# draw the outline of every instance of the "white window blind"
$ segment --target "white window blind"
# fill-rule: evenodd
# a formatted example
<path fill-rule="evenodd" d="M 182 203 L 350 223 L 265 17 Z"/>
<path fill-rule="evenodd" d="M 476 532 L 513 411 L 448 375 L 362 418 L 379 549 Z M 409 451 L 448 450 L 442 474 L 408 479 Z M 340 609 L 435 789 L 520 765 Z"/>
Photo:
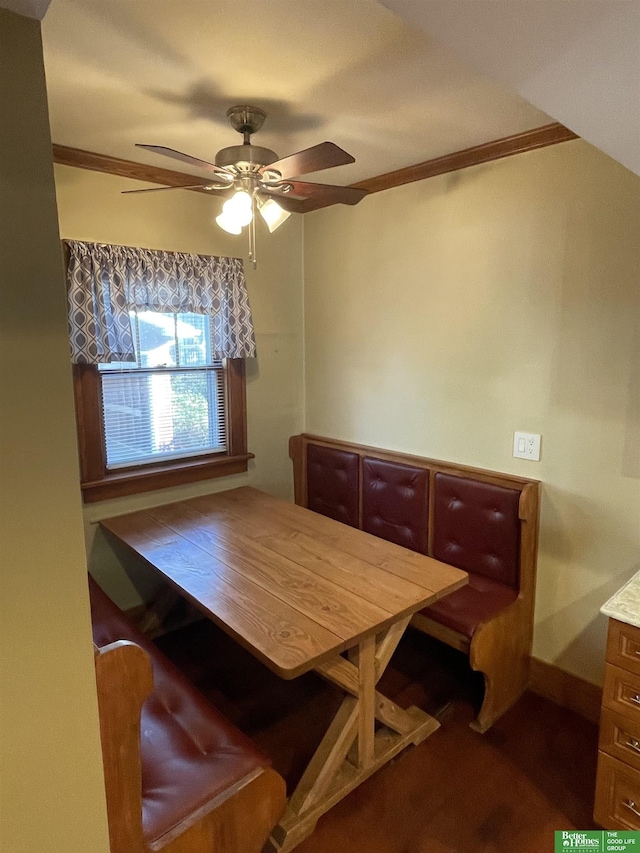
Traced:
<path fill-rule="evenodd" d="M 130 312 L 136 353 L 136 363 L 113 363 L 100 365 L 103 415 L 107 468 L 111 470 L 128 466 L 226 451 L 227 445 L 223 363 L 211 358 L 211 331 L 209 317 L 205 315 L 150 312 Z"/>

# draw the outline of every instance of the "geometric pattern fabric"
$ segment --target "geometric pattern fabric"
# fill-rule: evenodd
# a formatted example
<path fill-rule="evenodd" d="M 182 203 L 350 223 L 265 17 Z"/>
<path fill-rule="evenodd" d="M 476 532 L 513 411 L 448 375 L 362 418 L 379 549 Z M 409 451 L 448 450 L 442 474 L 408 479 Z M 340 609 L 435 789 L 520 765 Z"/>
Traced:
<path fill-rule="evenodd" d="M 256 356 L 255 337 L 245 278 L 241 259 L 200 255 L 76 241 L 66 241 L 69 257 L 67 275 L 70 342 L 73 363 L 88 364 L 135 361 L 134 343 L 129 314 L 129 310 L 205 314 L 210 317 L 213 345 L 212 358 L 242 358 Z"/>

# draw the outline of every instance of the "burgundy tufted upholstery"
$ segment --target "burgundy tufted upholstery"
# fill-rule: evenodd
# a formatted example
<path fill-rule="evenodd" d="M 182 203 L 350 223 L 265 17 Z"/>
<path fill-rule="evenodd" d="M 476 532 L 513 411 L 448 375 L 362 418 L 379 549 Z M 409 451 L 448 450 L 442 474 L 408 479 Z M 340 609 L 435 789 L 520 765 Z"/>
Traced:
<path fill-rule="evenodd" d="M 517 598 L 519 577 L 519 547 L 520 525 L 518 515 L 519 491 L 443 473 L 437 473 L 434 479 L 434 531 L 433 554 L 435 558 L 463 569 L 469 573 L 468 585 L 444 598 L 422 611 L 424 615 L 468 637 L 472 637 L 478 625 L 491 619 Z"/>
<path fill-rule="evenodd" d="M 309 509 L 354 527 L 358 527 L 359 454 L 317 445 L 309 445 L 307 449 L 307 505 Z"/>
<path fill-rule="evenodd" d="M 424 609 L 421 613 L 443 625 L 466 636 L 470 639 L 480 623 L 490 620 L 518 597 L 518 591 L 510 587 L 474 573 L 469 573 L 468 584 Z"/>
<path fill-rule="evenodd" d="M 442 473 L 435 475 L 434 494 L 434 528 L 433 557 L 469 572 L 477 574 L 517 590 L 519 581 L 519 548 L 520 526 L 518 514 L 519 491 Z"/>
<path fill-rule="evenodd" d="M 428 505 L 429 473 L 426 469 L 373 458 L 364 458 L 362 493 L 363 507 L 362 530 L 410 549 L 426 554 L 428 546 Z"/>
<path fill-rule="evenodd" d="M 269 766 L 270 762 L 250 741 L 211 706 L 191 684 L 126 618 L 91 578 L 90 591 L 94 643 L 100 647 L 120 639 L 130 640 L 141 646 L 152 658 L 154 689 L 141 710 L 141 757 L 142 769 L 143 831 L 147 844 L 156 841 L 222 792 L 255 770 Z"/>

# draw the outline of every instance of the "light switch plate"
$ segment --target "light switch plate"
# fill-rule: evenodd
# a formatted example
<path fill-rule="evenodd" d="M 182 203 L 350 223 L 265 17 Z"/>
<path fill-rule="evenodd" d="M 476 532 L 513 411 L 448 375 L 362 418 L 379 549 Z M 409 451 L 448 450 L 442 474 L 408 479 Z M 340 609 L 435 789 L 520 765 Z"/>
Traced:
<path fill-rule="evenodd" d="M 541 435 L 523 432 L 514 432 L 513 457 L 527 459 L 533 461 L 540 461 Z"/>

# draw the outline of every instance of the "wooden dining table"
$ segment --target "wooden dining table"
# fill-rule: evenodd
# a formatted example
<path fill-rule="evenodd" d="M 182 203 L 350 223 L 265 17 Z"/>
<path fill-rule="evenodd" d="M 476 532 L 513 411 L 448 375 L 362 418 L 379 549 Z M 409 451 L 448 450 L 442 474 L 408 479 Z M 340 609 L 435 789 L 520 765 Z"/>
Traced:
<path fill-rule="evenodd" d="M 420 743 L 440 726 L 436 719 L 417 707 L 402 710 L 379 691 L 376 686 L 414 613 L 467 583 L 467 573 L 250 487 L 243 487 L 102 520 L 101 526 L 142 557 L 166 581 L 166 589 L 185 598 L 280 677 L 290 679 L 313 670 L 343 690 L 346 696 L 292 795 L 280 824 L 274 829 L 265 849 L 271 853 L 285 853 L 311 834 L 320 816 L 408 745 Z"/>

